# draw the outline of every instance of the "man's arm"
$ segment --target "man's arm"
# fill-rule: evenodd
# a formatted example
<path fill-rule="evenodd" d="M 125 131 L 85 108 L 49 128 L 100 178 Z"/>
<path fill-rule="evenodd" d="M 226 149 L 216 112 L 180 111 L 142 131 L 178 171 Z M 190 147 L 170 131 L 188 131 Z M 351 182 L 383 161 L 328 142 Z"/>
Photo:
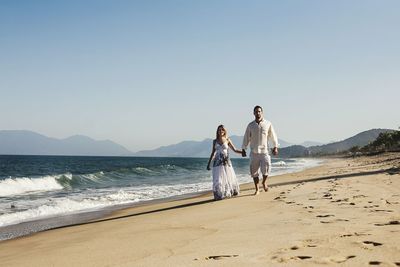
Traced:
<path fill-rule="evenodd" d="M 243 139 L 242 148 L 242 157 L 246 157 L 246 149 L 250 142 L 251 135 L 250 128 L 250 124 L 249 124 L 246 129 Z"/>
<path fill-rule="evenodd" d="M 278 153 L 278 147 L 279 145 L 277 136 L 273 127 L 271 123 L 271 125 L 269 130 L 268 137 L 271 141 L 272 139 L 273 146 L 274 146 L 272 150 L 272 154 L 275 155 L 279 154 Z"/>

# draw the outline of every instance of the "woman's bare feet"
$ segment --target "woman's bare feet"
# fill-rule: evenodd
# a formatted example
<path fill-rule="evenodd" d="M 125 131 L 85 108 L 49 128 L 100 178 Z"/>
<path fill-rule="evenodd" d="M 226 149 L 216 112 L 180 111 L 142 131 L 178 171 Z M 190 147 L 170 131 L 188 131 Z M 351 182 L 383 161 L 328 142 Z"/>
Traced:
<path fill-rule="evenodd" d="M 254 194 L 254 196 L 258 195 L 259 194 L 259 190 L 256 190 Z"/>

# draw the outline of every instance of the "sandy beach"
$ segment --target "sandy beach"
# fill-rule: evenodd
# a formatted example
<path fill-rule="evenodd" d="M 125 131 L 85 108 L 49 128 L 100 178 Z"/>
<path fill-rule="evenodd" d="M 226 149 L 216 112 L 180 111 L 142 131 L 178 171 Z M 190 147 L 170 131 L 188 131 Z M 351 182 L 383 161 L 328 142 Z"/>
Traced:
<path fill-rule="evenodd" d="M 300 172 L 271 177 L 269 190 L 253 197 L 253 184 L 241 185 L 241 196 L 220 201 L 213 201 L 210 193 L 199 197 L 141 206 L 116 212 L 111 216 L 98 221 L 41 232 L 30 236 L 0 242 L 0 252 L 1 266 L 302 266 L 325 265 L 356 266 L 400 266 L 400 153 L 394 153 L 367 157 L 328 159 L 320 166 Z"/>

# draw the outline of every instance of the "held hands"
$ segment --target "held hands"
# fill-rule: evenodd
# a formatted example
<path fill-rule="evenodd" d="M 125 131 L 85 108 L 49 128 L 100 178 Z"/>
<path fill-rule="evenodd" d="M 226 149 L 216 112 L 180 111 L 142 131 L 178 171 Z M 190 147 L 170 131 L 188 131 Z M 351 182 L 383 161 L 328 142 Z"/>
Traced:
<path fill-rule="evenodd" d="M 278 148 L 276 147 L 275 146 L 272 150 L 272 154 L 274 155 L 278 155 Z"/>
<path fill-rule="evenodd" d="M 241 153 L 242 157 L 246 157 L 247 155 L 246 154 L 246 150 L 244 149 L 242 149 Z"/>

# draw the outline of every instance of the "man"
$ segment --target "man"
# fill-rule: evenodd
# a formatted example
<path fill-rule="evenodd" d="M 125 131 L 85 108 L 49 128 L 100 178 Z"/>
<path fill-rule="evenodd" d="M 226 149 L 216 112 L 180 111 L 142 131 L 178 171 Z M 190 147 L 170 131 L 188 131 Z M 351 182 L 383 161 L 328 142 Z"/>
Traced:
<path fill-rule="evenodd" d="M 246 148 L 250 143 L 250 172 L 255 185 L 255 191 L 254 195 L 259 195 L 259 169 L 263 176 L 262 184 L 265 191 L 268 191 L 268 187 L 266 184 L 266 180 L 270 172 L 271 166 L 271 159 L 268 152 L 268 141 L 271 141 L 273 145 L 272 154 L 277 156 L 278 152 L 278 141 L 277 136 L 271 123 L 263 118 L 263 110 L 261 106 L 255 106 L 253 112 L 256 119 L 248 124 L 243 140 L 242 149 L 242 156 L 246 157 Z"/>

